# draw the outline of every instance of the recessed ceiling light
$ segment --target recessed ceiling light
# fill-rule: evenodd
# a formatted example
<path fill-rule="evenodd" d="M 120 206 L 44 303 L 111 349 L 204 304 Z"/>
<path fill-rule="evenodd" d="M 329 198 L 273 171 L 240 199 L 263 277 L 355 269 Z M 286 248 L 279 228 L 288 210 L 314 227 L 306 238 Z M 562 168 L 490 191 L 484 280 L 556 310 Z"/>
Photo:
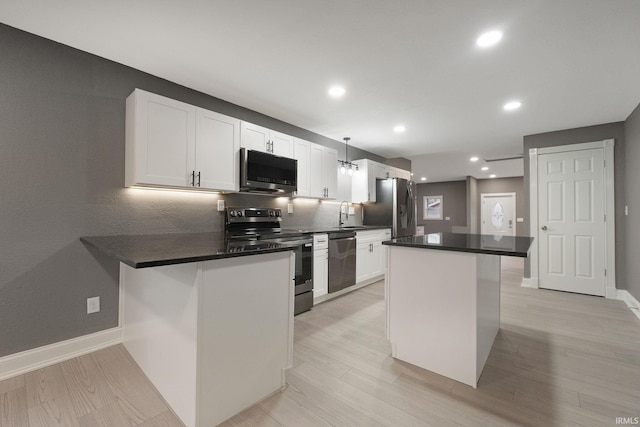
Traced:
<path fill-rule="evenodd" d="M 346 92 L 346 91 L 343 87 L 339 86 L 334 86 L 330 88 L 328 92 L 331 97 L 337 98 L 342 97 Z"/>
<path fill-rule="evenodd" d="M 494 174 L 492 174 L 488 176 L 491 178 L 496 178 L 496 175 Z"/>
<path fill-rule="evenodd" d="M 504 34 L 500 31 L 496 30 L 492 30 L 484 33 L 477 38 L 476 42 L 477 46 L 484 48 L 492 46 L 498 43 L 501 39 Z"/>
<path fill-rule="evenodd" d="M 426 181 L 427 179 L 427 177 L 422 177 L 420 178 L 422 181 Z"/>
<path fill-rule="evenodd" d="M 483 171 L 485 171 L 489 170 L 489 167 L 488 166 L 484 166 L 480 169 Z"/>
<path fill-rule="evenodd" d="M 520 105 L 522 105 L 520 101 L 511 101 L 504 104 L 503 109 L 507 111 L 511 111 L 516 110 L 522 106 Z"/>
<path fill-rule="evenodd" d="M 471 163 L 472 162 L 475 162 L 479 160 L 480 159 L 476 156 L 474 156 L 470 158 Z"/>
<path fill-rule="evenodd" d="M 397 133 L 401 133 L 406 131 L 406 127 L 403 125 L 396 125 L 393 130 Z"/>

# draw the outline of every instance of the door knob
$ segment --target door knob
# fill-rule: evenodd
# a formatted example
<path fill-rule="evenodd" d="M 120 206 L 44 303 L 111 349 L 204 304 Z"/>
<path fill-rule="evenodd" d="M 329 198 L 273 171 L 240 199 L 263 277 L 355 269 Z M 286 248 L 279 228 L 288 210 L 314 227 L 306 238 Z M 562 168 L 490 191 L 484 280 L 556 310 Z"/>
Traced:
<path fill-rule="evenodd" d="M 548 230 L 547 229 L 547 226 L 545 226 L 547 225 L 543 226 L 540 228 L 544 231 Z"/>

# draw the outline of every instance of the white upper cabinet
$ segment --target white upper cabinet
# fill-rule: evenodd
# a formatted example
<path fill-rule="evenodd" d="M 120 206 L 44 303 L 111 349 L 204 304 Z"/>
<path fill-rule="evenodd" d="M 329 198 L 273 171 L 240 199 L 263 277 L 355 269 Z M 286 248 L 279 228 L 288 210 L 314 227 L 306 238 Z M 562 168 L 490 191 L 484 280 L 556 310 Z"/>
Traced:
<path fill-rule="evenodd" d="M 309 196 L 318 198 L 335 199 L 337 196 L 337 150 L 310 142 L 309 173 Z"/>
<path fill-rule="evenodd" d="M 233 191 L 238 191 L 239 179 L 240 120 L 201 108 L 197 108 L 196 115 L 196 144 L 195 157 L 196 183 L 203 188 Z"/>
<path fill-rule="evenodd" d="M 297 161 L 297 189 L 296 196 L 310 197 L 309 179 L 310 175 L 310 142 L 295 137 L 294 142 L 294 157 Z"/>
<path fill-rule="evenodd" d="M 368 159 L 363 159 L 354 161 L 358 166 L 359 170 L 354 175 L 352 183 L 352 203 L 371 202 L 376 202 L 376 179 L 394 178 L 395 177 L 410 180 L 412 174 L 408 171 L 379 163 Z"/>
<path fill-rule="evenodd" d="M 195 169 L 194 159 L 195 143 L 195 129 L 196 107 L 137 89 L 126 100 L 126 132 L 125 185 L 149 185 L 182 187 L 190 185 L 193 178 L 192 173 Z"/>
<path fill-rule="evenodd" d="M 326 189 L 326 198 L 333 199 L 337 198 L 337 150 L 326 147 L 323 147 L 322 170 L 322 182 Z"/>
<path fill-rule="evenodd" d="M 137 89 L 127 98 L 125 176 L 125 186 L 138 185 L 184 187 L 230 191 L 237 191 L 238 187 L 237 169 L 239 164 L 238 152 L 239 146 L 240 121 L 236 119 L 144 91 Z"/>
<path fill-rule="evenodd" d="M 294 158 L 294 138 L 286 134 L 247 122 L 243 121 L 241 123 L 240 145 L 245 148 L 269 153 L 285 157 Z"/>

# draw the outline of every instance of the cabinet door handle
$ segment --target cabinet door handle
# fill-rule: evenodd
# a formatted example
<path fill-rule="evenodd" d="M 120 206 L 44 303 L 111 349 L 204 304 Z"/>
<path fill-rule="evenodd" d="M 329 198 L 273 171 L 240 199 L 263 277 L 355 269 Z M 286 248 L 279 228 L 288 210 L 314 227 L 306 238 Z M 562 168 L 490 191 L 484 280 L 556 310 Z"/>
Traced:
<path fill-rule="evenodd" d="M 195 171 L 192 171 L 191 178 L 191 186 L 194 186 L 195 184 Z"/>
<path fill-rule="evenodd" d="M 201 185 L 201 171 L 199 171 L 197 177 L 198 175 L 198 179 L 197 186 L 200 187 Z"/>

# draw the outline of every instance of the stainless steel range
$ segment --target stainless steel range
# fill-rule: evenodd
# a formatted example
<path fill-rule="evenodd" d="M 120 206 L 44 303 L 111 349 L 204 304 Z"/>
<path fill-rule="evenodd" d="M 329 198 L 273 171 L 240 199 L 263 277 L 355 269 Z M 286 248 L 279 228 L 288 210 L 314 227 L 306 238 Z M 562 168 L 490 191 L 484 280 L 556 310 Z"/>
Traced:
<path fill-rule="evenodd" d="M 290 232 L 281 229 L 282 215 L 281 210 L 276 208 L 260 208 L 228 207 L 226 211 L 225 231 L 226 237 L 230 244 L 235 246 L 250 245 L 262 245 L 277 244 L 290 246 L 295 254 L 295 261 L 294 314 L 298 314 L 311 309 L 313 305 L 313 237 L 302 233 Z"/>

